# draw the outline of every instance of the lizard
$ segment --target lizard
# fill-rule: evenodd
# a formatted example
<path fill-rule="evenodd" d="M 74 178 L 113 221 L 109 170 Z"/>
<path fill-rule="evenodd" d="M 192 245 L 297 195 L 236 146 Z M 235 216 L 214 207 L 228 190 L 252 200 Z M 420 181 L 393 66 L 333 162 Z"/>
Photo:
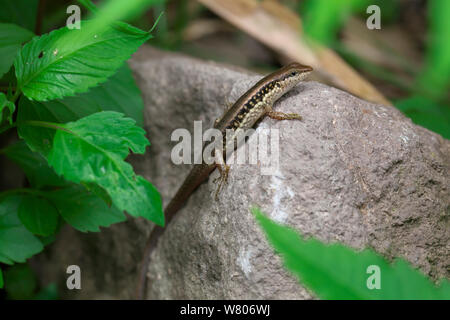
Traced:
<path fill-rule="evenodd" d="M 272 110 L 273 104 L 282 96 L 293 88 L 309 74 L 313 69 L 310 67 L 295 62 L 285 66 L 263 78 L 247 91 L 230 107 L 225 112 L 222 117 L 215 121 L 214 128 L 220 130 L 224 138 L 227 130 L 246 130 L 252 128 L 256 122 L 260 120 L 265 116 L 279 120 L 300 120 L 301 116 L 295 113 L 284 113 Z M 174 217 L 197 187 L 207 180 L 212 171 L 218 168 L 221 174 L 222 180 L 226 180 L 229 167 L 217 162 L 208 164 L 203 161 L 199 164 L 194 164 L 194 166 L 174 196 L 164 210 L 165 218 L 165 228 L 156 225 L 151 232 L 144 250 L 144 256 L 139 273 L 138 283 L 136 291 L 136 299 L 143 299 L 144 293 L 146 289 L 146 274 L 152 253 L 155 249 L 161 236 Z M 224 147 L 221 156 L 223 160 L 225 155 L 237 149 L 233 141 L 231 145 L 230 143 L 224 140 Z"/>

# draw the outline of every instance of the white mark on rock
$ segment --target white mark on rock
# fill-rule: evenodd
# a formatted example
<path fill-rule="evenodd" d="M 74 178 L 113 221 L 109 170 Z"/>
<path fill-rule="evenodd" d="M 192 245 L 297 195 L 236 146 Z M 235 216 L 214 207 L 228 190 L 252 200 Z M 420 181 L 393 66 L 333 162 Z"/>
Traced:
<path fill-rule="evenodd" d="M 237 262 L 238 264 L 241 268 L 247 279 L 252 271 L 252 266 L 250 262 L 250 259 L 252 254 L 251 250 L 247 249 L 242 249 L 239 253 L 239 255 L 237 259 Z"/>
<path fill-rule="evenodd" d="M 258 126 L 255 131 L 255 133 L 260 133 L 261 130 L 270 128 L 268 124 L 263 122 L 261 122 Z"/>
<path fill-rule="evenodd" d="M 402 127 L 402 134 L 399 136 L 402 141 L 406 144 L 407 144 L 411 141 L 410 140 L 415 138 L 416 136 L 413 130 L 412 130 L 408 127 Z"/>
<path fill-rule="evenodd" d="M 270 186 L 274 191 L 272 198 L 272 203 L 273 209 L 271 213 L 271 218 L 276 221 L 281 223 L 285 223 L 288 215 L 284 210 L 284 204 L 282 200 L 288 196 L 291 200 L 294 196 L 294 193 L 290 187 L 284 185 L 284 180 L 285 178 L 282 173 L 278 170 L 275 174 L 271 176 L 271 182 Z"/>
<path fill-rule="evenodd" d="M 406 144 L 408 143 L 409 139 L 410 138 L 404 135 L 400 135 L 400 139 Z"/>
<path fill-rule="evenodd" d="M 290 187 L 286 187 L 286 191 L 291 199 L 293 198 L 295 194 Z"/>
<path fill-rule="evenodd" d="M 372 110 L 373 112 L 376 116 L 376 117 L 381 118 L 388 118 L 388 114 L 385 112 L 380 112 L 376 110 Z"/>

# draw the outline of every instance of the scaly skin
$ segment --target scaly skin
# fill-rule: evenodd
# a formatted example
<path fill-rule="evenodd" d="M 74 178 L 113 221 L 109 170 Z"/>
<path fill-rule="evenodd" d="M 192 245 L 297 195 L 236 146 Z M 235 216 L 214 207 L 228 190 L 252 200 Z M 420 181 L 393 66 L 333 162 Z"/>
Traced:
<path fill-rule="evenodd" d="M 214 128 L 220 130 L 224 138 L 227 130 L 232 130 L 233 134 L 232 138 L 227 144 L 224 139 L 224 145 L 222 159 L 226 158 L 227 153 L 233 151 L 236 147 L 234 141 L 235 134 L 237 129 L 246 130 L 252 128 L 257 121 L 267 115 L 272 118 L 280 120 L 302 119 L 298 114 L 289 114 L 273 111 L 272 106 L 278 99 L 295 86 L 302 80 L 312 71 L 311 67 L 301 65 L 297 63 L 292 63 L 263 78 L 237 100 L 224 114 L 220 119 L 216 120 Z M 218 165 L 217 163 L 209 164 L 204 163 L 195 165 L 175 195 L 165 209 L 165 225 L 168 226 L 176 214 L 199 185 L 206 181 L 210 174 Z M 136 295 L 137 299 L 143 299 L 144 293 L 146 289 L 146 274 L 152 253 L 155 249 L 159 239 L 166 229 L 159 226 L 155 226 L 150 235 L 146 246 L 140 272 Z"/>

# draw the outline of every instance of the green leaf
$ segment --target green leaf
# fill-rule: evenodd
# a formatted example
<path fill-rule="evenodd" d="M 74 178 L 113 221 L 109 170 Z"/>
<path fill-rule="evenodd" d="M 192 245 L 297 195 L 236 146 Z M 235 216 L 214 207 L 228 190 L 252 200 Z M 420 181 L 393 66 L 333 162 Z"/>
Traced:
<path fill-rule="evenodd" d="M 22 44 L 30 40 L 34 35 L 33 33 L 14 24 L 0 23 L 0 78 L 10 69 L 13 64 L 14 59 Z"/>
<path fill-rule="evenodd" d="M 57 231 L 59 215 L 55 207 L 47 199 L 33 195 L 24 195 L 18 209 L 18 215 L 20 220 L 27 229 L 34 234 L 42 236 L 48 236 L 53 234 Z"/>
<path fill-rule="evenodd" d="M 136 153 L 144 153 L 146 147 L 149 143 L 145 136 L 145 131 L 141 128 L 137 127 L 134 120 L 127 118 L 116 112 L 108 111 L 94 114 L 74 122 L 61 125 L 62 130 L 58 130 L 53 141 L 53 146 L 48 155 L 48 161 L 58 174 L 62 175 L 68 180 L 78 183 L 96 183 L 107 191 L 115 205 L 121 210 L 125 210 L 134 216 L 141 216 L 153 221 L 163 226 L 164 220 L 160 195 L 154 186 L 142 177 L 135 174 L 131 165 L 124 161 L 130 150 Z"/>
<path fill-rule="evenodd" d="M 5 155 L 19 165 L 24 172 L 31 186 L 36 188 L 40 188 L 44 186 L 60 186 L 68 184 L 64 179 L 58 176 L 48 164 L 45 158 L 44 158 L 38 153 L 31 151 L 23 139 L 4 149 Z"/>
<path fill-rule="evenodd" d="M 15 87 L 17 86 L 17 82 L 14 71 L 14 68 L 10 68 L 8 72 L 3 75 L 4 76 L 0 78 L 0 84 L 4 85 L 4 90 L 7 98 L 11 101 L 12 101 L 12 97 L 14 96 L 13 92 Z"/>
<path fill-rule="evenodd" d="M 9 299 L 20 300 L 29 299 L 33 298 L 35 291 L 37 287 L 37 281 L 36 277 L 32 271 L 27 264 L 20 264 L 9 267 L 5 272 L 5 288 L 7 295 Z"/>
<path fill-rule="evenodd" d="M 12 122 L 12 116 L 14 112 L 15 108 L 15 104 L 8 100 L 5 94 L 0 92 L 0 125 L 5 119 L 11 126 Z"/>
<path fill-rule="evenodd" d="M 102 199 L 94 194 L 88 192 L 81 186 L 74 185 L 73 187 L 65 188 L 50 192 L 48 194 L 52 202 L 57 208 L 59 212 L 65 221 L 78 230 L 84 232 L 95 232 L 100 231 L 99 227 L 107 227 L 115 223 L 121 222 L 126 220 L 125 214 L 113 206 L 109 207 Z"/>
<path fill-rule="evenodd" d="M 2 255 L 0 252 L 0 262 L 7 264 L 13 264 L 14 262 L 7 257 L 8 256 Z"/>
<path fill-rule="evenodd" d="M 49 245 L 55 241 L 56 239 L 56 234 L 53 234 L 49 236 L 37 236 L 37 237 L 41 242 L 44 246 L 44 247 Z M 61 220 L 58 220 L 59 224 L 58 227 L 60 226 L 61 222 Z"/>
<path fill-rule="evenodd" d="M 2 22 L 13 23 L 32 31 L 34 30 L 36 22 L 37 11 L 38 5 L 38 0 L 0 0 L 0 21 Z"/>
<path fill-rule="evenodd" d="M 108 27 L 101 32 L 94 34 L 89 34 L 90 22 L 83 22 L 80 29 L 71 30 L 65 27 L 39 37 L 35 37 L 20 50 L 14 62 L 19 89 L 30 99 L 41 101 L 51 100 L 68 96 L 72 96 L 76 93 L 84 92 L 113 75 L 117 70 L 138 48 L 142 44 L 150 38 L 150 33 L 123 23 L 116 23 L 114 27 Z"/>
<path fill-rule="evenodd" d="M 98 14 L 98 10 L 96 6 L 94 5 L 92 1 L 88 0 L 79 0 L 77 1 L 81 4 L 92 13 Z"/>
<path fill-rule="evenodd" d="M 450 109 L 446 106 L 440 105 L 426 97 L 418 96 L 413 96 L 405 99 L 396 101 L 394 105 L 415 123 L 442 135 L 445 139 L 450 139 Z"/>
<path fill-rule="evenodd" d="M 443 280 L 439 289 L 420 272 L 412 268 L 405 262 L 399 259 L 394 265 L 389 265 L 382 257 L 367 249 L 359 252 L 340 244 L 327 245 L 315 239 L 304 240 L 298 233 L 291 229 L 275 223 L 262 214 L 259 210 L 254 208 L 253 213 L 265 232 L 270 242 L 283 258 L 285 266 L 297 276 L 302 284 L 316 293 L 320 298 L 327 299 L 450 299 L 450 285 L 447 280 Z M 380 289 L 369 289 L 367 284 L 373 272 L 367 272 L 369 266 L 377 266 L 380 270 Z"/>
<path fill-rule="evenodd" d="M 95 195 L 103 200 L 109 207 L 112 205 L 112 201 L 109 195 L 106 190 L 94 183 L 82 183 L 86 190 L 94 195 Z"/>
<path fill-rule="evenodd" d="M 46 156 L 49 152 L 55 131 L 50 129 L 27 126 L 20 125 L 27 120 L 36 120 L 61 123 L 75 121 L 96 112 L 109 110 L 122 112 L 127 116 L 135 119 L 141 127 L 143 123 L 143 102 L 138 88 L 132 76 L 131 71 L 127 65 L 124 65 L 117 73 L 106 82 L 92 89 L 88 92 L 72 97 L 67 97 L 63 99 L 44 102 L 31 101 L 25 98 L 20 99 L 17 118 L 19 136 L 25 139 L 32 150 L 37 151 Z"/>
<path fill-rule="evenodd" d="M 64 108 L 51 108 L 41 103 L 22 98 L 19 103 L 17 117 L 18 133 L 20 137 L 24 139 L 32 151 L 38 152 L 45 156 L 47 156 L 51 148 L 55 130 L 47 128 L 26 125 L 27 121 L 33 120 L 53 122 L 65 122 L 63 118 L 69 117 L 70 113 L 68 112 L 64 112 Z M 78 113 L 78 108 L 73 111 Z"/>
<path fill-rule="evenodd" d="M 2 289 L 4 284 L 3 279 L 2 270 L 0 267 L 0 289 Z"/>
<path fill-rule="evenodd" d="M 70 119 L 73 121 L 93 113 L 101 111 L 116 111 L 122 113 L 136 121 L 139 126 L 143 126 L 143 113 L 144 105 L 140 90 L 137 86 L 132 74 L 131 70 L 127 64 L 124 64 L 113 77 L 99 86 L 93 88 L 86 93 L 59 101 L 66 105 L 70 110 L 74 110 L 81 105 L 85 105 L 90 112 L 76 119 Z"/>
<path fill-rule="evenodd" d="M 26 229 L 20 221 L 17 215 L 19 204 L 21 200 L 21 196 L 0 197 L 0 262 L 8 264 L 12 264 L 14 262 L 23 262 L 27 259 L 43 250 L 43 246 L 41 242 Z"/>

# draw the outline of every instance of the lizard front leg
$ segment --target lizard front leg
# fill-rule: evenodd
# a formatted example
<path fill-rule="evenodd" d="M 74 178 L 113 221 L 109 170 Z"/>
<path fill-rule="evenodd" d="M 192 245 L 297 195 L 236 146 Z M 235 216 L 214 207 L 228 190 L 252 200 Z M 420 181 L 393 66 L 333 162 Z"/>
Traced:
<path fill-rule="evenodd" d="M 299 114 L 295 113 L 286 113 L 275 111 L 273 110 L 271 106 L 267 105 L 266 104 L 265 110 L 266 108 L 266 115 L 273 119 L 280 120 L 301 120 L 302 118 Z"/>

